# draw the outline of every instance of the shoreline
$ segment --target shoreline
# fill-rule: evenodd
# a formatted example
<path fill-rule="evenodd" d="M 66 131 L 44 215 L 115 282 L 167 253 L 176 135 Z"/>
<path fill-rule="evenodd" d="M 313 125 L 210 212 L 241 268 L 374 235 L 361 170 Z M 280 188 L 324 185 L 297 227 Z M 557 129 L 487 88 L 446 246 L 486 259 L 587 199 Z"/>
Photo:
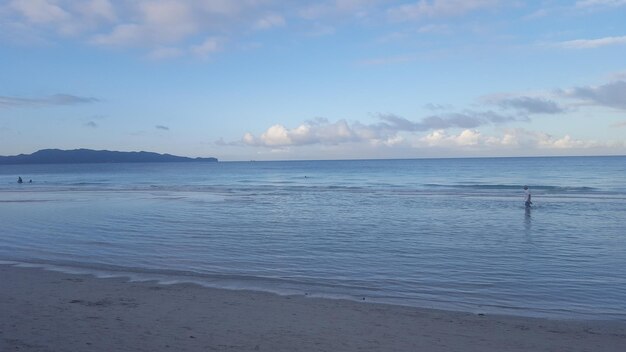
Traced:
<path fill-rule="evenodd" d="M 307 288 L 295 286 L 287 287 L 279 284 L 282 288 L 272 287 L 272 283 L 258 284 L 254 285 L 235 278 L 210 278 L 186 272 L 160 272 L 159 270 L 133 271 L 129 268 L 117 267 L 102 268 L 87 266 L 87 267 L 39 262 L 26 262 L 10 260 L 0 260 L 0 267 L 9 266 L 19 268 L 34 269 L 70 275 L 88 276 L 97 279 L 117 279 L 132 283 L 152 283 L 158 285 L 196 285 L 203 288 L 220 290 L 270 294 L 279 296 L 298 297 L 334 300 L 343 300 L 365 304 L 375 304 L 460 313 L 464 313 L 476 315 L 488 315 L 570 321 L 589 321 L 626 322 L 626 315 L 622 314 L 618 315 L 605 313 L 586 313 L 569 311 L 558 313 L 552 310 L 548 311 L 528 308 L 495 306 L 484 304 L 468 304 L 460 301 L 456 302 L 438 301 L 420 301 L 413 304 L 400 300 L 386 299 L 382 297 L 344 293 L 319 291 L 315 285 Z M 274 286 L 278 283 L 273 281 Z"/>
<path fill-rule="evenodd" d="M 69 274 L 37 268 L 26 268 L 3 264 L 0 268 L 0 351 L 54 351 L 77 350 L 102 351 L 195 351 L 218 350 L 243 351 L 480 351 L 621 351 L 626 342 L 626 322 L 594 320 L 560 320 L 499 315 L 467 313 L 373 303 L 362 303 L 349 300 L 316 298 L 301 296 L 283 296 L 263 292 L 209 288 L 193 284 L 158 284 L 154 282 L 135 282 L 120 278 L 100 278 L 84 274 Z"/>

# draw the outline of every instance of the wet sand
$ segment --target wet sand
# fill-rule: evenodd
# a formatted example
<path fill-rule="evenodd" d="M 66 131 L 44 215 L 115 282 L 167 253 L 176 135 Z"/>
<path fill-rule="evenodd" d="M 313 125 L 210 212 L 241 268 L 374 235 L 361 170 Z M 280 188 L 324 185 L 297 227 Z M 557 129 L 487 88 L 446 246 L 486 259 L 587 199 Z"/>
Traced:
<path fill-rule="evenodd" d="M 309 351 L 603 351 L 623 351 L 626 344 L 626 322 L 608 321 L 553 320 L 495 315 L 483 315 L 341 300 L 320 299 L 301 296 L 280 296 L 267 293 L 211 289 L 189 284 L 163 285 L 152 282 L 129 282 L 124 279 L 100 279 L 86 275 L 73 275 L 39 269 L 0 265 L 0 351 Z"/>

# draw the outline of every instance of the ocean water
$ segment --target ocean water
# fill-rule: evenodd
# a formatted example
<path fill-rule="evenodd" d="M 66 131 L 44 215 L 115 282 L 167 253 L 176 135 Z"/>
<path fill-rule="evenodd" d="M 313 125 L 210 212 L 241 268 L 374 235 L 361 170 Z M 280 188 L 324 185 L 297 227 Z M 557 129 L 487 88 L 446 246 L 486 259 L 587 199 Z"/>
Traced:
<path fill-rule="evenodd" d="M 626 320 L 626 157 L 571 157 L 563 158 L 507 158 L 327 161 L 49 165 L 0 165 L 0 262 L 40 266 L 70 272 L 92 273 L 101 276 L 127 276 L 134 280 L 158 280 L 164 283 L 192 282 L 207 286 L 348 299 L 464 311 L 558 318 Z M 522 185 L 529 184 L 533 197 L 533 208 L 524 209 Z M 34 183 L 16 184 L 17 176 Z"/>

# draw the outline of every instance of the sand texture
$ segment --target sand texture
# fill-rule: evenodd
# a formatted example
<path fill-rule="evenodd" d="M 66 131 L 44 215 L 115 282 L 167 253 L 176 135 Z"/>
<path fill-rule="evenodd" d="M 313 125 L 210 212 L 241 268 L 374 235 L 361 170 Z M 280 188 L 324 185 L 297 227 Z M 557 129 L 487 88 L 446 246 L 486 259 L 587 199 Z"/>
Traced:
<path fill-rule="evenodd" d="M 85 275 L 73 275 L 30 268 L 0 265 L 0 351 L 300 351 L 595 351 L 626 351 L 626 322 L 578 321 L 562 321 L 492 315 L 480 315 L 340 300 L 318 299 L 296 296 L 289 297 L 257 292 L 210 289 L 188 284 L 162 285 L 151 282 L 129 282 L 123 279 L 100 279 Z"/>

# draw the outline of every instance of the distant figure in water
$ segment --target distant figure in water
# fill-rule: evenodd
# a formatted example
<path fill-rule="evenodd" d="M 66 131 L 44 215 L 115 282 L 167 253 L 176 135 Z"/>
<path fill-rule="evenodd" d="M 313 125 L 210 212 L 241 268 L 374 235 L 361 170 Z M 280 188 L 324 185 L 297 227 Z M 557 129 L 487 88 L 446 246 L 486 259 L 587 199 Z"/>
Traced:
<path fill-rule="evenodd" d="M 528 186 L 524 186 L 524 195 L 525 207 L 529 209 L 532 203 L 531 198 L 531 194 L 529 189 Z"/>
<path fill-rule="evenodd" d="M 23 184 L 23 181 L 21 177 L 18 177 L 17 183 L 21 184 L 22 182 Z"/>
<path fill-rule="evenodd" d="M 30 178 L 29 183 L 32 183 L 32 179 L 31 180 Z"/>

